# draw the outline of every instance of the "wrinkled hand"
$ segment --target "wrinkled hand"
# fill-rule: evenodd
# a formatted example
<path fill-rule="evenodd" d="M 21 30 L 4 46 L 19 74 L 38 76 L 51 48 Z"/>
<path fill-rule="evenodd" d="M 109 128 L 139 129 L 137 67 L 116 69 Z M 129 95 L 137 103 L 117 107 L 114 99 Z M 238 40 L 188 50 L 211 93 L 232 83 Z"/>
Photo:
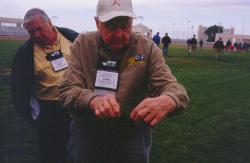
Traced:
<path fill-rule="evenodd" d="M 176 102 L 172 99 L 172 97 L 165 95 L 161 95 L 161 96 L 153 98 L 148 98 L 144 100 L 136 107 L 135 107 L 130 115 L 131 119 L 135 121 L 143 120 L 144 122 L 149 124 L 150 126 L 154 126 L 159 122 L 169 113 L 175 110 L 176 106 Z"/>
<path fill-rule="evenodd" d="M 94 111 L 96 116 L 102 118 L 108 118 L 119 117 L 121 114 L 120 107 L 116 100 L 114 96 L 110 94 L 102 96 L 97 96 L 93 98 L 90 102 L 90 108 Z"/>

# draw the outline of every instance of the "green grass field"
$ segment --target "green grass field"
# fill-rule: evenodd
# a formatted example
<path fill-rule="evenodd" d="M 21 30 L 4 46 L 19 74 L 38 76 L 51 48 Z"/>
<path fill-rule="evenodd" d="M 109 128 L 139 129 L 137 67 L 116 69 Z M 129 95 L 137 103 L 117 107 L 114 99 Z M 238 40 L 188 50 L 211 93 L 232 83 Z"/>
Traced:
<path fill-rule="evenodd" d="M 186 87 L 191 100 L 188 109 L 184 112 L 176 116 L 168 117 L 153 129 L 153 142 L 150 161 L 152 163 L 250 163 L 250 70 L 250 53 L 239 53 L 223 54 L 216 61 L 214 51 L 211 49 L 198 50 L 195 55 L 188 57 L 186 47 L 179 47 L 171 46 L 166 62 L 179 81 Z M 35 130 L 30 127 L 12 108 L 10 97 L 10 77 L 8 71 L 12 56 L 21 42 L 19 41 L 0 41 L 0 91 L 0 131 L 0 163 L 36 163 L 37 159 L 37 149 L 35 135 Z"/>

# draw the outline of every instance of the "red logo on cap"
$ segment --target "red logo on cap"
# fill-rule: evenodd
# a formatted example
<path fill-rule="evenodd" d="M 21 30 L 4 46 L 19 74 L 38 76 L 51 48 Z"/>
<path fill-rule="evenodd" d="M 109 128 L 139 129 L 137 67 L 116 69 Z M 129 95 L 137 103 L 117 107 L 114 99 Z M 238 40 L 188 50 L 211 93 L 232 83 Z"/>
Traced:
<path fill-rule="evenodd" d="M 120 3 L 118 2 L 116 1 L 118 0 L 115 0 L 113 4 L 113 6 L 118 5 L 120 8 Z"/>

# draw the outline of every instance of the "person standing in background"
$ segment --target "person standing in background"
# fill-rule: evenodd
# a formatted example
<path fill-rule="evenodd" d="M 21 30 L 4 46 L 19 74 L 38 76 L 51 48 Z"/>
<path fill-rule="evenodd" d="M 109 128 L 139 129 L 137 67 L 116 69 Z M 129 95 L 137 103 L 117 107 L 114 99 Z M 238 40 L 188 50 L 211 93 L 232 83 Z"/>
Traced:
<path fill-rule="evenodd" d="M 190 41 L 191 50 L 189 54 L 189 55 L 194 54 L 197 48 L 197 40 L 195 35 L 193 35 L 193 39 L 192 37 Z"/>
<path fill-rule="evenodd" d="M 155 44 L 159 47 L 160 45 L 160 41 L 161 39 L 159 34 L 161 33 L 157 32 L 153 37 L 153 40 Z"/>
<path fill-rule="evenodd" d="M 168 35 L 168 34 L 167 32 L 163 38 L 162 37 L 163 49 L 163 55 L 166 56 L 168 55 L 168 50 L 169 46 L 171 43 L 171 39 Z"/>
<path fill-rule="evenodd" d="M 202 49 L 203 49 L 203 39 L 200 39 L 199 44 L 199 48 Z"/>
<path fill-rule="evenodd" d="M 224 44 L 222 40 L 222 38 L 218 38 L 220 39 L 218 40 L 214 43 L 213 47 L 216 51 L 216 58 L 217 60 L 219 56 L 224 50 Z"/>

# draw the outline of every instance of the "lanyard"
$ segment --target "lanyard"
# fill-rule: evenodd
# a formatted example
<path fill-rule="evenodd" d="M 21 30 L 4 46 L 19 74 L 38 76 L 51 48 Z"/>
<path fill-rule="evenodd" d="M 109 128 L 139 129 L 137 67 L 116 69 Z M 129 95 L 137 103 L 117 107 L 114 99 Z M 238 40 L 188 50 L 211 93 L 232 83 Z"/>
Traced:
<path fill-rule="evenodd" d="M 105 55 L 105 56 L 101 54 L 101 45 L 103 45 L 105 49 L 104 50 L 110 51 L 109 47 L 106 46 L 102 40 L 99 41 L 98 52 L 99 54 L 98 55 L 99 57 L 97 63 L 97 69 L 99 70 L 103 70 L 119 72 L 120 67 L 121 57 L 122 57 L 121 54 Z"/>

